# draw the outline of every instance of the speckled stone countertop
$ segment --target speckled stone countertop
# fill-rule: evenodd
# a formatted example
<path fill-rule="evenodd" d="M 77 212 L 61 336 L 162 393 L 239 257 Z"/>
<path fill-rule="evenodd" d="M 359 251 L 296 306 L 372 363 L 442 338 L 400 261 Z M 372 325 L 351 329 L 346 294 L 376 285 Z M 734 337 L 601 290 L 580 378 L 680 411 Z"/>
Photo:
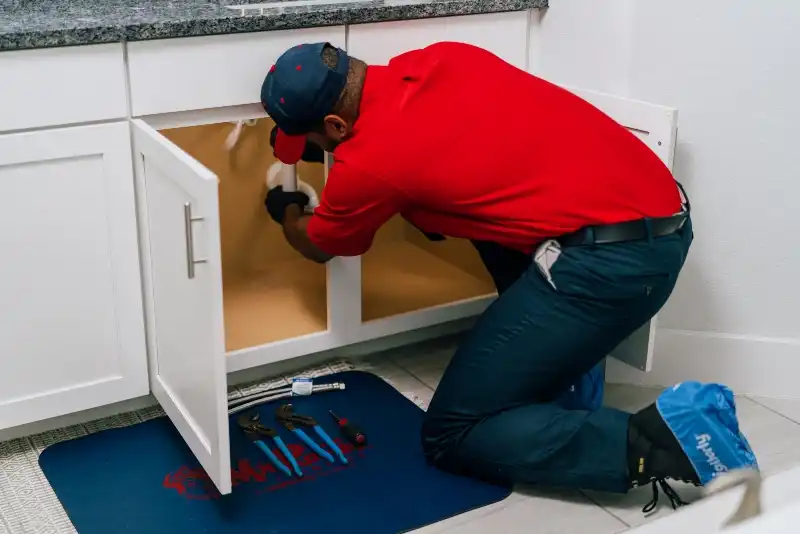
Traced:
<path fill-rule="evenodd" d="M 278 6 L 264 9 L 246 7 L 257 0 L 220 0 L 209 2 L 197 0 L 0 0 L 0 50 L 13 50 L 193 36 L 304 28 L 358 23 L 523 10 L 547 6 L 548 0 L 317 0 L 302 2 L 309 5 L 280 7 L 281 1 L 270 0 Z M 226 5 L 240 5 L 245 9 L 231 9 Z"/>

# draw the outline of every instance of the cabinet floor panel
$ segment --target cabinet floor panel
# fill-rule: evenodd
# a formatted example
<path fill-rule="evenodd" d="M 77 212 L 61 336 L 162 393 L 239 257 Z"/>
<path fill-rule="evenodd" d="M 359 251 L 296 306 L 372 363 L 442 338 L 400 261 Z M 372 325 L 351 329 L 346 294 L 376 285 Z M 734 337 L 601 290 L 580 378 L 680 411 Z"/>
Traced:
<path fill-rule="evenodd" d="M 489 279 L 482 279 L 437 256 L 409 242 L 400 240 L 388 242 L 375 243 L 372 249 L 362 257 L 362 320 L 368 321 L 492 294 L 496 291 Z"/>
<path fill-rule="evenodd" d="M 326 267 L 304 259 L 299 259 L 278 263 L 262 270 L 227 278 L 223 282 L 224 317 L 227 352 L 247 348 L 327 330 Z"/>

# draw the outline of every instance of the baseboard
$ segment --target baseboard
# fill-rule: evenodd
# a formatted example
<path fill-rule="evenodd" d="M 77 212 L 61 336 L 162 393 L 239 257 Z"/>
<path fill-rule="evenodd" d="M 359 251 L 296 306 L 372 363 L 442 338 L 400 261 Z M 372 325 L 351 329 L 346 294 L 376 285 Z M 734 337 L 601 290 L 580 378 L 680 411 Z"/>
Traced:
<path fill-rule="evenodd" d="M 698 332 L 681 330 L 659 329 L 656 334 L 654 364 L 651 372 L 644 373 L 612 359 L 607 364 L 607 382 L 666 387 L 682 381 L 692 380 L 723 383 L 730 387 L 738 394 L 774 398 L 800 399 L 800 386 L 797 381 L 800 374 L 800 339 L 745 336 L 711 332 Z"/>
<path fill-rule="evenodd" d="M 442 347 L 454 346 L 458 334 L 470 328 L 474 323 L 474 318 L 467 318 L 368 341 L 330 351 L 308 355 L 228 374 L 228 385 L 235 385 L 276 376 L 315 365 L 331 359 L 344 359 L 355 361 L 371 356 L 389 358 L 415 350 L 415 346 L 424 344 L 427 351 L 434 350 L 440 343 Z M 27 436 L 73 425 L 82 424 L 108 417 L 157 405 L 156 399 L 151 395 L 133 399 L 14 427 L 0 430 L 0 442 Z"/>
<path fill-rule="evenodd" d="M 0 442 L 45 432 L 74 425 L 84 424 L 92 421 L 154 406 L 158 404 L 152 394 L 107 405 L 68 414 L 61 416 L 33 422 L 22 425 L 0 430 Z"/>

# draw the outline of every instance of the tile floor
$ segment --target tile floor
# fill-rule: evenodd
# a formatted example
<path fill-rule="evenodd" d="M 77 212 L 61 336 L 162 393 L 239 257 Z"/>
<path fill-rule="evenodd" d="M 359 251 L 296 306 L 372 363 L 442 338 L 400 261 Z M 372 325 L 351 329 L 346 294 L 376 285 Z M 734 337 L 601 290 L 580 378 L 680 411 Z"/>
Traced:
<path fill-rule="evenodd" d="M 415 531 L 416 534 L 479 534 L 492 531 L 502 534 L 535 532 L 539 534 L 615 534 L 672 512 L 665 504 L 648 517 L 642 516 L 641 507 L 652 497 L 648 487 L 621 496 L 566 490 L 549 490 L 524 487 L 518 489 L 506 500 Z M 38 467 L 38 453 L 50 443 L 107 427 L 129 424 L 157 415 L 158 408 L 67 428 L 45 434 L 0 443 L 0 534 L 70 534 L 75 532 Z M 738 407 L 741 424 L 751 443 L 766 474 L 778 472 L 800 463 L 800 401 L 747 398 L 738 398 Z M 358 363 L 356 367 L 375 372 L 423 408 L 428 404 L 453 351 L 452 347 L 440 343 L 404 349 Z M 625 410 L 634 411 L 649 404 L 657 397 L 659 390 L 639 387 L 608 385 L 605 403 Z M 325 374 L 353 367 L 346 363 L 314 367 L 312 374 Z M 697 488 L 676 486 L 686 500 L 698 495 Z"/>

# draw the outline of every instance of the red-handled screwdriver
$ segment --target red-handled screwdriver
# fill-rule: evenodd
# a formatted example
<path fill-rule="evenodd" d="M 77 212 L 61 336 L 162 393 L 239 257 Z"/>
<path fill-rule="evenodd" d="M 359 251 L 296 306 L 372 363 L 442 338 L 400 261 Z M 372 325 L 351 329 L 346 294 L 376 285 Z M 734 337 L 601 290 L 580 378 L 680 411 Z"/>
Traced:
<path fill-rule="evenodd" d="M 367 441 L 366 435 L 361 430 L 350 423 L 348 419 L 339 417 L 332 411 L 329 412 L 339 427 L 342 435 L 346 439 L 352 444 L 357 447 L 361 447 L 366 445 Z"/>

